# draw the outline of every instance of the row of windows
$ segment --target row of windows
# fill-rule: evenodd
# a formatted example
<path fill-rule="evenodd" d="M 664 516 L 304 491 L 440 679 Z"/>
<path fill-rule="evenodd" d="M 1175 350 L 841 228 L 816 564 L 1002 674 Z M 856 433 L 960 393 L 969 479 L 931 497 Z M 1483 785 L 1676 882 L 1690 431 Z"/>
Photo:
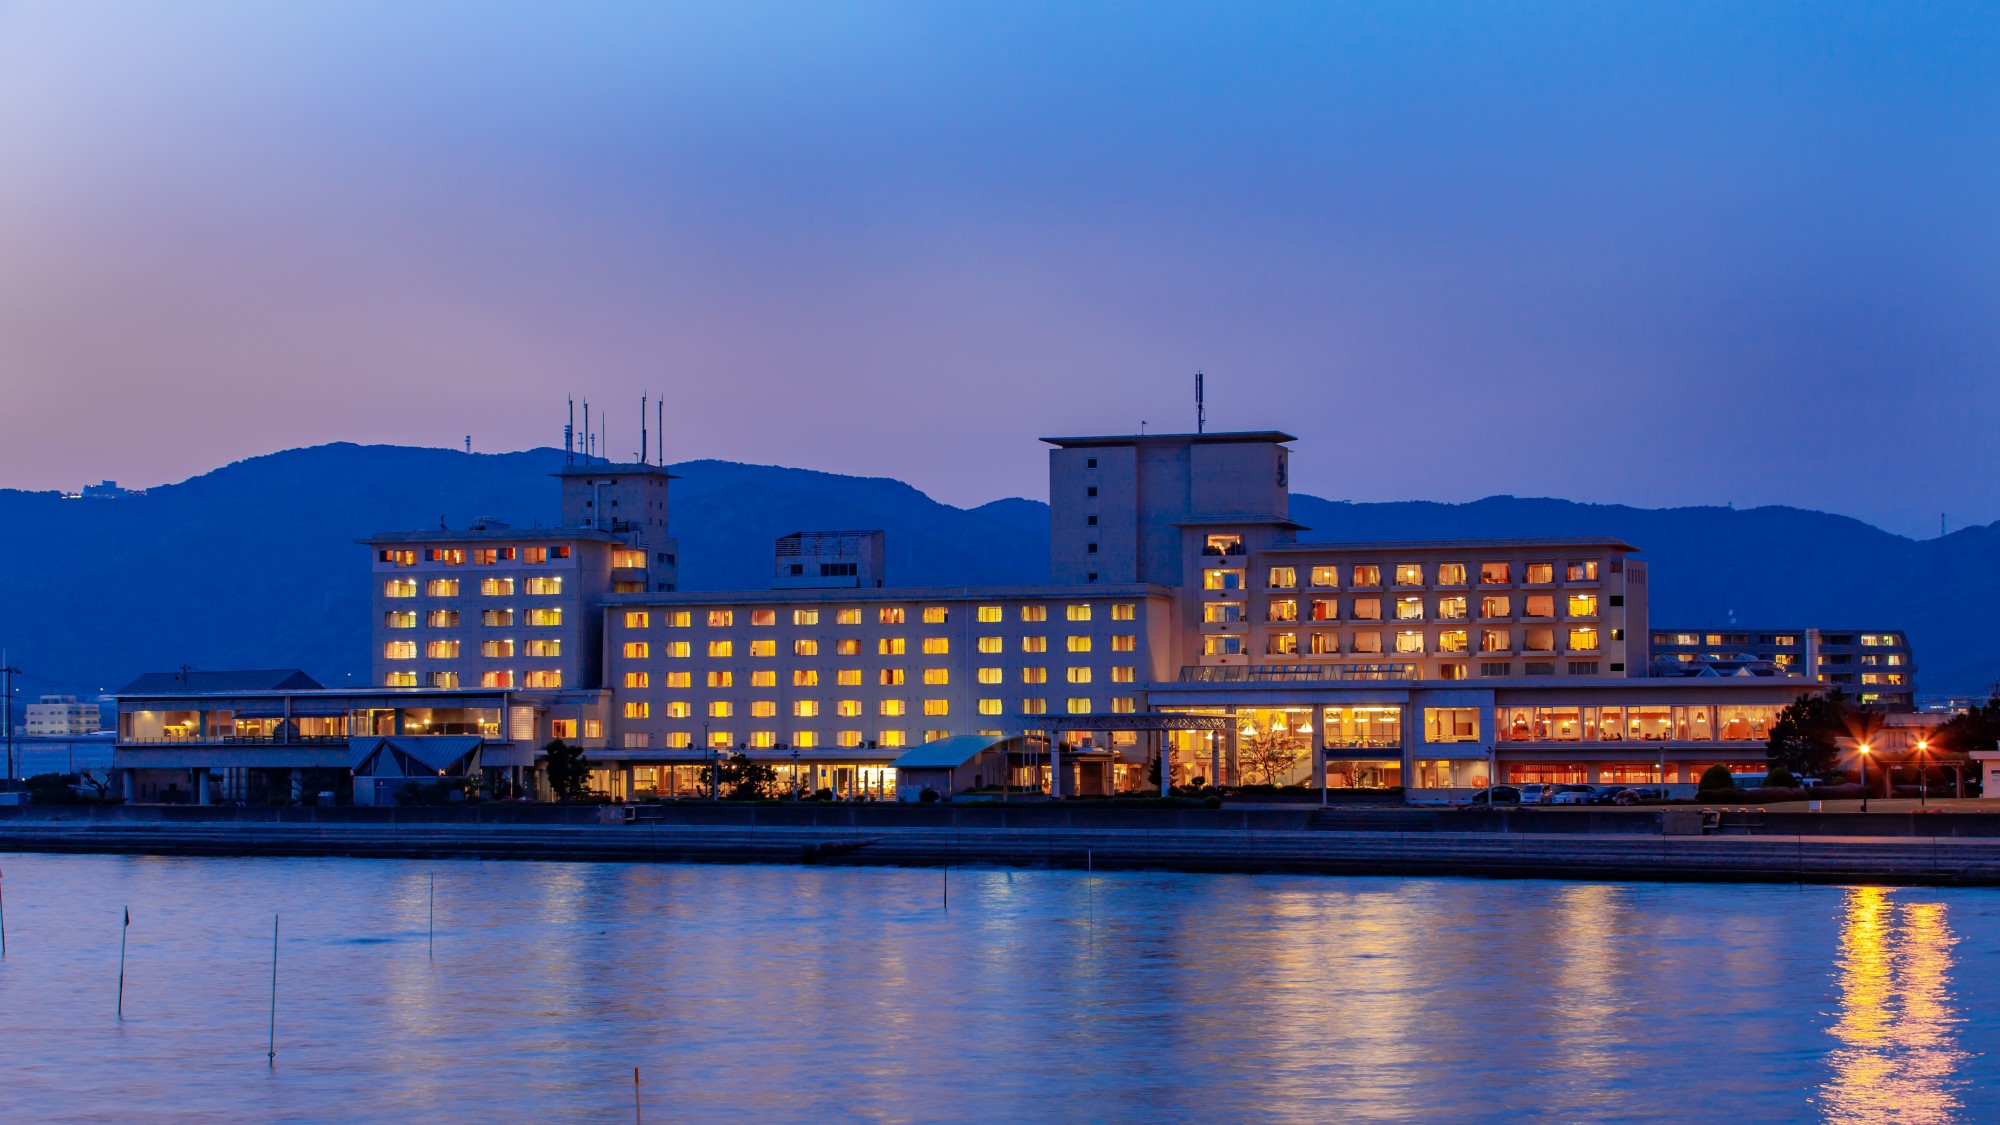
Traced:
<path fill-rule="evenodd" d="M 421 552 L 424 562 L 447 566 L 464 565 L 469 558 L 474 565 L 496 565 L 502 562 L 518 561 L 531 564 L 543 564 L 555 559 L 571 558 L 572 546 L 563 544 L 551 546 L 481 548 L 477 549 L 451 548 L 426 548 Z M 417 566 L 419 551 L 413 548 L 384 548 L 378 550 L 378 562 L 399 567 Z M 613 555 L 637 554 L 641 561 L 632 565 L 644 566 L 643 551 L 633 552 L 619 551 Z"/>
<path fill-rule="evenodd" d="M 1424 597 L 1412 595 L 1389 599 L 1394 620 L 1426 620 L 1427 607 L 1432 620 L 1468 620 L 1470 606 L 1467 596 L 1439 596 L 1428 608 Z M 1203 604 L 1204 623 L 1227 624 L 1245 620 L 1247 610 L 1244 602 L 1216 601 Z M 1341 600 L 1337 598 L 1311 598 L 1305 607 L 1306 619 L 1316 621 L 1341 621 Z M 1300 619 L 1301 606 L 1297 598 L 1272 598 L 1266 604 L 1266 620 L 1272 622 L 1292 622 Z M 1515 598 L 1497 595 L 1478 599 L 1481 619 L 1506 619 L 1514 616 Z M 1348 600 L 1350 620 L 1383 620 L 1383 599 L 1376 597 L 1355 597 Z M 1522 599 L 1522 617 L 1552 619 L 1556 617 L 1557 599 L 1552 595 L 1531 595 Z M 1599 596 L 1579 593 L 1566 596 L 1568 618 L 1587 618 L 1599 615 Z M 1611 605 L 1622 605 L 1622 597 L 1612 596 Z"/>
<path fill-rule="evenodd" d="M 560 626 L 563 622 L 563 610 L 559 608 L 533 608 L 525 611 L 524 622 L 530 626 Z M 486 627 L 510 627 L 516 625 L 516 609 L 509 608 L 480 610 L 480 624 Z M 457 628 L 460 624 L 460 612 L 456 610 L 431 610 L 424 617 L 425 624 L 433 628 Z M 418 618 L 417 611 L 385 611 L 385 627 L 392 630 L 417 628 Z"/>
<path fill-rule="evenodd" d="M 665 701 L 659 708 L 660 717 L 672 719 L 694 718 L 695 705 L 685 700 Z M 881 717 L 900 717 L 910 713 L 908 699 L 883 699 L 878 701 L 874 712 Z M 788 711 L 792 717 L 810 718 L 822 716 L 822 702 L 818 700 L 793 700 Z M 654 718 L 654 706 L 648 701 L 626 701 L 623 706 L 623 717 L 629 720 Z M 934 717 L 949 716 L 950 700 L 930 697 L 917 702 L 921 714 Z M 865 710 L 861 700 L 835 700 L 830 713 L 836 717 L 861 717 Z M 716 700 L 707 703 L 704 712 L 706 718 L 731 718 L 737 715 L 734 701 Z M 749 703 L 747 715 L 760 718 L 777 717 L 780 703 L 773 700 L 756 700 Z M 979 715 L 994 716 L 1005 714 L 1003 698 L 989 697 L 975 700 L 975 709 Z M 1068 697 L 1064 703 L 1069 714 L 1093 714 L 1093 700 L 1089 697 Z M 1047 698 L 1027 697 L 1019 700 L 1022 714 L 1047 714 Z M 1113 697 L 1110 701 L 1114 713 L 1134 713 L 1136 706 L 1134 697 Z"/>
<path fill-rule="evenodd" d="M 789 676 L 792 687 L 818 687 L 822 682 L 821 671 L 816 669 L 792 669 Z M 894 687 L 907 683 L 906 670 L 898 668 L 876 669 L 875 681 L 879 686 Z M 711 688 L 732 688 L 737 678 L 733 670 L 709 670 L 704 677 L 705 686 Z M 832 682 L 837 686 L 858 687 L 866 681 L 862 669 L 842 669 L 835 672 Z M 651 688 L 654 676 L 650 671 L 628 671 L 623 674 L 623 686 L 628 689 Z M 776 670 L 755 670 L 748 674 L 749 687 L 776 687 L 780 679 Z M 1064 669 L 1066 682 L 1084 685 L 1093 682 L 1094 669 L 1087 666 L 1070 666 Z M 667 688 L 690 688 L 695 681 L 691 672 L 664 672 L 660 680 Z M 920 682 L 931 687 L 950 684 L 949 668 L 922 669 Z M 1002 668 L 981 667 L 974 670 L 975 680 L 981 684 L 999 684 L 1007 681 Z M 1113 666 L 1108 669 L 1109 683 L 1136 683 L 1136 666 Z M 1048 667 L 1025 667 L 1020 670 L 1020 682 L 1033 684 L 1048 683 Z"/>
<path fill-rule="evenodd" d="M 563 685 L 562 671 L 555 669 L 537 669 L 528 671 L 518 676 L 514 670 L 493 670 L 480 673 L 479 687 L 487 688 L 560 689 Z M 453 671 L 434 671 L 422 675 L 415 669 L 399 669 L 386 672 L 384 682 L 387 687 L 416 687 L 421 685 L 433 688 L 457 689 L 464 686 L 460 673 Z"/>
<path fill-rule="evenodd" d="M 562 654 L 562 641 L 558 639 L 529 639 L 522 645 L 512 638 L 482 641 L 479 646 L 479 655 L 484 658 L 513 658 L 518 650 L 525 656 L 535 658 L 559 658 Z M 423 656 L 428 659 L 455 659 L 461 655 L 461 641 L 455 640 L 431 640 L 422 646 Z M 417 659 L 419 648 L 417 641 L 387 641 L 383 647 L 383 658 L 391 660 Z"/>
<path fill-rule="evenodd" d="M 523 584 L 526 594 L 534 596 L 552 596 L 561 594 L 564 580 L 558 576 L 534 576 L 526 579 Z M 490 577 L 479 580 L 479 593 L 483 596 L 513 596 L 516 592 L 516 579 L 512 577 Z M 424 595 L 431 597 L 458 597 L 461 591 L 461 581 L 455 578 L 440 578 L 427 580 L 423 586 Z M 384 580 L 383 592 L 385 599 L 416 598 L 418 591 L 417 579 L 392 579 Z"/>
<path fill-rule="evenodd" d="M 1744 634 L 1654 633 L 1651 642 L 1657 646 L 1673 646 L 1677 647 L 1735 645 L 1759 645 L 1789 647 L 1801 647 L 1804 638 L 1798 634 Z M 1865 633 L 1859 635 L 1858 642 L 1863 647 L 1901 647 L 1904 643 L 1902 635 L 1897 633 Z M 1821 638 L 1822 645 L 1841 647 L 1856 644 L 1856 637 L 1849 635 L 1828 635 Z"/>
<path fill-rule="evenodd" d="M 1470 586 L 1469 576 L 1476 577 L 1478 585 L 1513 585 L 1517 564 L 1509 562 L 1481 562 L 1474 571 L 1471 563 L 1437 563 L 1432 571 L 1436 586 Z M 1342 568 L 1336 565 L 1290 566 L 1268 566 L 1265 575 L 1267 588 L 1282 590 L 1299 588 L 1301 570 L 1305 573 L 1307 585 L 1313 588 L 1333 589 L 1341 587 Z M 1211 590 L 1244 588 L 1247 572 L 1240 568 L 1215 568 L 1204 571 L 1204 587 Z M 1553 561 L 1518 563 L 1522 585 L 1553 585 L 1559 564 Z M 1359 564 L 1346 568 L 1349 587 L 1376 588 L 1383 586 L 1384 566 L 1371 564 Z M 1421 587 L 1426 585 L 1426 567 L 1421 564 L 1395 564 L 1388 568 L 1394 587 Z M 1598 560 L 1575 560 L 1560 565 L 1566 582 L 1593 582 L 1598 580 Z M 1620 569 L 1614 560 L 1613 571 Z"/>
<path fill-rule="evenodd" d="M 907 637 L 876 638 L 875 653 L 884 656 L 900 656 L 909 654 Z M 659 654 L 670 659 L 690 658 L 694 651 L 692 641 L 668 641 L 658 643 Z M 653 655 L 655 644 L 648 641 L 627 641 L 620 646 L 621 655 L 628 659 L 648 659 Z M 816 657 L 822 655 L 822 643 L 819 639 L 801 638 L 792 641 L 791 655 L 798 657 Z M 772 658 L 778 655 L 777 640 L 758 639 L 747 642 L 747 655 L 756 658 Z M 920 638 L 919 652 L 924 655 L 948 655 L 951 651 L 950 639 L 945 637 Z M 711 658 L 732 658 L 735 654 L 735 642 L 731 640 L 706 641 L 705 654 Z M 833 642 L 831 655 L 861 657 L 863 649 L 861 639 L 844 639 Z M 1088 635 L 1073 635 L 1065 638 L 1065 650 L 1074 653 L 1094 652 L 1094 638 Z M 1020 637 L 1020 650 L 1025 653 L 1043 653 L 1048 651 L 1047 636 Z M 1110 652 L 1137 652 L 1136 635 L 1114 635 L 1110 640 Z M 982 637 L 975 640 L 977 651 L 983 654 L 999 654 L 1006 650 L 1000 637 Z"/>
<path fill-rule="evenodd" d="M 697 610 L 627 610 L 622 623 L 629 629 L 649 628 L 653 617 L 658 616 L 663 627 L 690 628 L 697 619 Z M 707 627 L 734 627 L 739 613 L 737 609 L 712 609 L 699 612 Z M 897 625 L 909 623 L 908 607 L 886 606 L 875 608 L 875 623 Z M 740 611 L 752 627 L 777 626 L 779 610 L 769 608 Z M 919 620 L 924 624 L 947 624 L 950 620 L 950 606 L 926 606 L 919 609 Z M 851 607 L 831 610 L 833 625 L 863 625 L 864 609 Z M 1088 602 L 1063 606 L 1065 620 L 1085 623 L 1094 619 L 1094 606 Z M 791 609 L 790 622 L 796 626 L 816 626 L 822 622 L 822 609 Z M 1018 621 L 1038 624 L 1049 619 L 1046 605 L 1018 605 Z M 1003 605 L 982 605 L 975 608 L 976 620 L 981 623 L 998 623 L 1006 620 Z M 1136 621 L 1136 603 L 1114 603 L 1109 606 L 1110 621 Z"/>
<path fill-rule="evenodd" d="M 1471 629 L 1446 629 L 1437 631 L 1434 648 L 1428 647 L 1424 630 L 1400 630 L 1390 635 L 1391 649 L 1384 650 L 1385 633 L 1378 631 L 1360 631 L 1347 636 L 1343 650 L 1342 634 L 1332 631 L 1312 631 L 1301 642 L 1300 633 L 1274 630 L 1265 637 L 1265 655 L 1330 655 L 1342 653 L 1379 654 L 1387 651 L 1407 655 L 1463 653 L 1473 651 Z M 1245 638 L 1238 634 L 1204 636 L 1204 656 L 1233 656 L 1245 654 Z M 1556 652 L 1557 629 L 1531 629 L 1521 630 L 1521 652 Z M 1477 651 L 1495 653 L 1513 651 L 1514 631 L 1507 629 L 1479 629 Z M 1600 647 L 1599 630 L 1591 626 L 1567 629 L 1567 652 L 1595 653 Z M 1622 638 L 1622 631 L 1612 630 L 1614 640 Z"/>

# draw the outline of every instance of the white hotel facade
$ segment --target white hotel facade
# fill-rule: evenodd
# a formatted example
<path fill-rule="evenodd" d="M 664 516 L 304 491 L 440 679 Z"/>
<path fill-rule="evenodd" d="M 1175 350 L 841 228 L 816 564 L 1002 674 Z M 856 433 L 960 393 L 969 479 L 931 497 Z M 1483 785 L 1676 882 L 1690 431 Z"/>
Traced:
<path fill-rule="evenodd" d="M 882 571 L 879 532 L 818 532 L 779 540 L 770 589 L 692 593 L 675 588 L 676 541 L 667 536 L 668 472 L 655 465 L 576 465 L 562 471 L 563 526 L 531 532 L 498 527 L 376 536 L 376 671 L 382 688 L 507 691 L 515 729 L 532 715 L 536 742 L 559 736 L 584 742 L 598 787 L 620 798 L 695 791 L 700 769 L 725 750 L 767 761 L 806 787 L 886 795 L 894 791 L 893 762 L 910 747 L 953 734 L 1043 732 L 1105 767 L 1065 788 L 1149 789 L 1156 755 L 1165 751 L 1173 785 L 1212 781 L 1407 787 L 1417 799 L 1462 793 L 1495 780 L 1689 784 L 1710 763 L 1760 771 L 1773 715 L 1810 685 L 1757 677 L 1648 678 L 1647 570 L 1634 547 L 1613 539 L 1304 543 L 1288 513 L 1288 434 L 1244 433 L 1050 438 L 1051 583 L 1008 587 L 897 588 Z M 1218 731 L 1162 730 L 1161 713 L 1222 716 Z"/>

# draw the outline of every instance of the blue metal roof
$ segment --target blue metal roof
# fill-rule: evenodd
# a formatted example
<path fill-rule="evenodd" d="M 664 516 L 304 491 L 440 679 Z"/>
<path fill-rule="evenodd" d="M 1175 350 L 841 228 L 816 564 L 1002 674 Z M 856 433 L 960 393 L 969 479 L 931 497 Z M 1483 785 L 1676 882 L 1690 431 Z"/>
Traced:
<path fill-rule="evenodd" d="M 931 741 L 909 751 L 891 764 L 895 769 L 954 768 L 965 764 L 981 753 L 1006 741 L 1003 736 L 977 735 L 959 735 Z"/>

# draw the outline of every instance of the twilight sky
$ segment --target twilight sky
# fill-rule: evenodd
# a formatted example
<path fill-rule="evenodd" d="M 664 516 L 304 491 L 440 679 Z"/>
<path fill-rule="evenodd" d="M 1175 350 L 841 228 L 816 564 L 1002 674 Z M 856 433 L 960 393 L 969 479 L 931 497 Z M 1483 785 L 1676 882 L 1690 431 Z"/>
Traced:
<path fill-rule="evenodd" d="M 953 504 L 1045 493 L 1043 435 L 1192 428 L 1191 373 L 1207 371 L 1211 425 L 1296 432 L 1294 487 L 1334 498 L 1463 500 L 1499 492 L 1650 505 L 1787 503 L 1846 512 L 1909 535 L 2000 517 L 2000 7 L 1990 4 L 1560 4 L 1084 5 L 861 4 L 116 3 L 0 3 L 0 487 L 69 488 L 104 477 L 153 485 L 276 448 L 338 440 L 510 449 L 559 443 L 566 395 L 612 404 L 612 452 L 636 451 L 641 391 L 666 391 L 671 458 L 715 457 L 900 477 Z"/>

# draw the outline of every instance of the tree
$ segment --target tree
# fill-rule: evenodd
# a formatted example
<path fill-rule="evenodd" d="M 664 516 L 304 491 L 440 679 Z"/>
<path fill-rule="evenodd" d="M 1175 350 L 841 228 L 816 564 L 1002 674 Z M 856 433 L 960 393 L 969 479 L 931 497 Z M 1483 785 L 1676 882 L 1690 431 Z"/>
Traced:
<path fill-rule="evenodd" d="M 1293 732 L 1268 729 L 1257 733 L 1240 735 L 1237 759 L 1245 770 L 1262 777 L 1264 785 L 1283 785 L 1283 780 L 1305 755 L 1297 744 L 1302 739 Z"/>
<path fill-rule="evenodd" d="M 2000 695 L 1996 695 L 1985 703 L 1952 718 L 1937 728 L 1930 741 L 1934 750 L 1954 756 L 1962 757 L 1976 750 L 1992 750 L 2000 745 Z"/>
<path fill-rule="evenodd" d="M 1727 767 L 1720 764 L 1709 766 L 1701 775 L 1697 787 L 1699 793 L 1722 792 L 1734 791 L 1736 787 L 1734 777 Z"/>
<path fill-rule="evenodd" d="M 587 796 L 590 766 L 581 746 L 572 746 L 560 738 L 550 742 L 544 749 L 546 769 L 551 789 L 558 801 L 581 801 Z"/>
<path fill-rule="evenodd" d="M 1858 734 L 1863 722 L 1845 695 L 1837 690 L 1828 695 L 1804 694 L 1783 709 L 1772 726 L 1767 746 L 1767 757 L 1772 765 L 1802 776 L 1826 777 L 1837 768 L 1841 754 L 1838 738 Z"/>
<path fill-rule="evenodd" d="M 728 799 L 749 800 L 770 796 L 776 787 L 777 777 L 775 768 L 767 764 L 758 763 L 740 751 L 733 754 L 720 766 L 719 781 Z"/>

